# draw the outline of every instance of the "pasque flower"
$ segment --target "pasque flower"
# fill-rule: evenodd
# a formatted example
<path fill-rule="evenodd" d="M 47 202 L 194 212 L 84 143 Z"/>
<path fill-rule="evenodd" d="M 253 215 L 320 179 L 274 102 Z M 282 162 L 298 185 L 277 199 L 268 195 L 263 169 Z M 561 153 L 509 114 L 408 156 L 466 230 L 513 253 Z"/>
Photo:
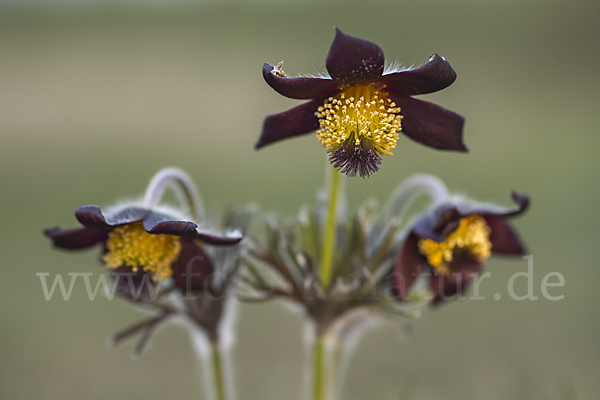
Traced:
<path fill-rule="evenodd" d="M 347 175 L 366 177 L 378 170 L 382 155 L 391 155 L 401 132 L 412 139 L 436 149 L 467 151 L 462 141 L 463 117 L 453 112 L 431 103 L 416 99 L 410 96 L 431 93 L 444 89 L 455 81 L 456 74 L 448 62 L 441 56 L 434 54 L 425 65 L 414 69 L 385 71 L 383 50 L 374 43 L 347 35 L 336 28 L 336 35 L 326 59 L 327 77 L 308 77 L 288 78 L 282 69 L 282 62 L 275 67 L 267 63 L 263 65 L 263 76 L 267 83 L 281 95 L 294 99 L 310 99 L 310 101 L 280 114 L 266 116 L 256 148 L 260 148 L 276 141 L 316 131 L 318 139 L 328 151 L 331 163 Z"/>
<path fill-rule="evenodd" d="M 65 230 L 56 228 L 43 231 L 57 247 L 69 250 L 77 250 L 100 246 L 103 250 L 101 258 L 115 280 L 114 290 L 126 300 L 153 313 L 152 317 L 127 328 L 113 336 L 109 342 L 115 346 L 141 332 L 141 338 L 134 353 L 139 356 L 148 345 L 151 335 L 160 324 L 176 318 L 188 328 L 205 365 L 209 379 L 206 385 L 208 397 L 224 400 L 228 391 L 226 380 L 227 369 L 222 361 L 229 348 L 233 319 L 229 317 L 233 306 L 235 277 L 240 267 L 241 246 L 235 246 L 243 239 L 242 230 L 248 225 L 255 208 L 251 207 L 225 209 L 221 223 L 222 234 L 202 229 L 193 221 L 204 221 L 204 212 L 199 194 L 191 178 L 184 172 L 176 168 L 164 168 L 153 177 L 142 200 L 117 206 L 105 212 L 95 205 L 80 207 L 74 214 L 83 227 Z M 159 205 L 167 188 L 172 188 L 183 206 L 177 209 Z M 155 291 L 149 291 L 157 282 L 166 282 Z M 123 274 L 127 276 L 127 283 L 120 279 Z"/>
<path fill-rule="evenodd" d="M 203 244 L 222 246 L 235 245 L 243 239 L 240 229 L 226 231 L 223 235 L 200 229 L 196 223 L 191 221 L 184 210 L 158 205 L 166 188 L 172 188 L 178 196 L 181 202 L 189 204 L 189 213 L 201 220 L 204 212 L 201 200 L 193 182 L 186 173 L 176 168 L 165 168 L 157 173 L 151 181 L 142 200 L 115 206 L 105 213 L 96 205 L 81 206 L 74 214 L 83 227 L 64 230 L 58 228 L 48 229 L 44 231 L 56 247 L 71 250 L 85 249 L 98 245 L 103 249 L 102 260 L 108 268 L 114 271 L 113 276 L 117 277 L 119 273 L 126 273 L 130 277 L 127 284 L 119 280 L 117 288 L 127 292 L 131 289 L 138 290 L 138 285 L 146 285 L 172 278 L 175 284 L 181 291 L 202 290 L 205 280 L 214 270 L 210 257 L 207 257 Z"/>
<path fill-rule="evenodd" d="M 242 238 L 240 231 L 230 235 L 222 236 L 200 230 L 194 222 L 182 220 L 171 211 L 164 211 L 129 205 L 121 206 L 104 214 L 98 206 L 90 205 L 78 208 L 74 215 L 83 227 L 64 230 L 56 228 L 43 231 L 53 242 L 56 247 L 71 250 L 85 249 L 98 245 L 104 249 L 102 259 L 107 267 L 112 270 L 139 272 L 140 277 L 147 273 L 153 282 L 160 281 L 172 277 L 181 290 L 186 290 L 186 277 L 190 277 L 191 289 L 202 288 L 204 279 L 212 273 L 213 268 L 200 243 L 216 245 L 233 245 L 239 243 Z M 191 268 L 188 272 L 188 263 Z"/>
<path fill-rule="evenodd" d="M 518 236 L 506 220 L 524 212 L 528 206 L 529 200 L 527 196 L 513 193 L 512 198 L 517 205 L 516 209 L 508 210 L 477 203 L 473 204 L 463 199 L 438 205 L 430 212 L 421 217 L 415 224 L 401 246 L 397 256 L 393 277 L 395 293 L 401 300 L 405 299 L 411 287 L 421 273 L 430 273 L 429 280 L 434 304 L 454 298 L 462 293 L 475 275 L 484 267 L 486 259 L 493 254 L 524 255 L 525 249 Z"/>

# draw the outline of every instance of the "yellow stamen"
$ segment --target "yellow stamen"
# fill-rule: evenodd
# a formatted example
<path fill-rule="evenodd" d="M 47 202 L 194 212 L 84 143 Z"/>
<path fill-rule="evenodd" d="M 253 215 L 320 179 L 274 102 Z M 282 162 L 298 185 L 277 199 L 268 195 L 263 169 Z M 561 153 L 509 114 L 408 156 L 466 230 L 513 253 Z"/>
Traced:
<path fill-rule="evenodd" d="M 491 244 L 489 237 L 491 230 L 483 218 L 479 215 L 475 214 L 461 219 L 458 228 L 448 236 L 445 241 L 440 243 L 430 239 L 420 239 L 418 245 L 420 253 L 426 256 L 429 264 L 433 267 L 435 272 L 446 275 L 451 273 L 449 266 L 458 252 L 468 251 L 470 256 L 481 262 L 485 261 L 491 254 Z"/>
<path fill-rule="evenodd" d="M 115 269 L 125 265 L 132 268 L 135 273 L 140 268 L 149 273 L 153 281 L 164 280 L 173 274 L 171 266 L 178 258 L 182 248 L 179 237 L 173 235 L 157 234 L 148 234 L 140 223 L 134 223 L 115 228 L 109 234 L 106 244 L 107 252 L 102 258 L 108 268 Z"/>
<path fill-rule="evenodd" d="M 347 140 L 352 139 L 358 147 L 362 140 L 370 140 L 379 154 L 392 155 L 391 151 L 395 148 L 401 129 L 401 121 L 403 117 L 399 115 L 400 110 L 395 103 L 388 99 L 385 93 L 368 84 L 347 87 L 335 97 L 328 98 L 315 114 L 319 119 L 320 129 L 317 130 L 317 137 L 324 147 L 332 151 Z"/>

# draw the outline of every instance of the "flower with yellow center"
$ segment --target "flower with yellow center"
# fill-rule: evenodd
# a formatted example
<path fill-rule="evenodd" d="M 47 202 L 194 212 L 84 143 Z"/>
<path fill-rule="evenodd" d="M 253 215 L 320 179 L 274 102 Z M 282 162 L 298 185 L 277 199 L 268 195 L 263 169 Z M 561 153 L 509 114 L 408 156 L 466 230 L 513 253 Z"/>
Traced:
<path fill-rule="evenodd" d="M 203 279 L 211 274 L 212 270 L 211 262 L 202 248 L 203 244 L 223 246 L 231 246 L 240 242 L 242 238 L 241 232 L 235 231 L 222 235 L 200 230 L 194 222 L 182 220 L 173 215 L 160 212 L 152 209 L 134 206 L 122 206 L 104 214 L 98 206 L 91 205 L 80 207 L 74 215 L 83 226 L 78 228 L 63 230 L 57 228 L 45 230 L 45 233 L 57 247 L 72 250 L 89 248 L 99 244 L 105 251 L 102 258 L 108 268 L 115 270 L 124 267 L 145 276 L 149 275 L 153 281 L 161 281 L 171 277 L 181 290 L 189 290 L 188 283 L 192 282 L 192 289 L 203 288 Z"/>
<path fill-rule="evenodd" d="M 469 283 L 483 268 L 487 259 L 494 254 L 524 256 L 526 250 L 516 232 L 507 220 L 523 213 L 529 206 L 529 197 L 512 192 L 512 196 L 517 208 L 502 208 L 462 198 L 455 198 L 448 202 L 442 202 L 418 219 L 400 247 L 396 259 L 393 277 L 393 291 L 400 300 L 406 299 L 408 294 L 423 273 L 427 273 L 434 304 L 454 298 L 464 292 Z"/>
<path fill-rule="evenodd" d="M 433 268 L 436 273 L 447 275 L 452 273 L 451 268 L 448 266 L 458 257 L 467 257 L 475 260 L 481 263 L 491 256 L 491 248 L 492 246 L 489 237 L 491 230 L 482 216 L 474 214 L 460 220 L 459 225 L 442 243 L 433 240 L 424 238 L 420 239 L 418 243 L 419 251 L 426 257 L 428 262 Z"/>
<path fill-rule="evenodd" d="M 330 162 L 342 172 L 350 176 L 367 177 L 378 169 L 381 162 L 381 155 L 391 155 L 401 132 L 420 143 L 439 149 L 466 151 L 462 139 L 463 117 L 437 105 L 416 99 L 411 96 L 435 92 L 445 88 L 454 82 L 456 74 L 447 61 L 437 54 L 431 56 L 428 63 L 416 69 L 384 68 L 384 55 L 380 47 L 371 42 L 344 34 L 338 29 L 326 59 L 327 76 L 289 78 L 282 68 L 283 61 L 275 66 L 266 63 L 263 67 L 263 77 L 272 88 L 284 96 L 295 99 L 310 99 L 311 101 L 279 114 L 266 116 L 262 132 L 256 147 L 260 148 L 276 141 L 316 131 L 318 139 L 328 151 Z"/>
<path fill-rule="evenodd" d="M 160 281 L 169 278 L 173 273 L 171 266 L 177 259 L 181 251 L 182 247 L 179 236 L 160 234 L 148 234 L 140 223 L 134 223 L 115 228 L 108 236 L 106 243 L 107 251 L 102 258 L 108 268 L 114 269 L 124 266 L 130 267 L 135 273 L 140 269 L 150 274 L 153 281 Z"/>

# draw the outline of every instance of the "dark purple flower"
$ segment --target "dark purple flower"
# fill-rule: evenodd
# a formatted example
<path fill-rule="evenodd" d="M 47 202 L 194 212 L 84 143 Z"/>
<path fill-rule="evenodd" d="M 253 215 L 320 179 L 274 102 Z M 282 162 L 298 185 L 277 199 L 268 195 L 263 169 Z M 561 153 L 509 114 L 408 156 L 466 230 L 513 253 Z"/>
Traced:
<path fill-rule="evenodd" d="M 462 141 L 464 117 L 431 103 L 415 99 L 410 96 L 431 93 L 444 89 L 454 82 L 456 74 L 447 61 L 437 54 L 432 55 L 426 64 L 416 69 L 384 72 L 384 57 L 382 49 L 372 42 L 347 35 L 336 29 L 336 35 L 326 59 L 327 77 L 310 77 L 288 78 L 282 70 L 282 62 L 275 67 L 266 63 L 263 67 L 263 75 L 267 83 L 280 94 L 289 98 L 311 100 L 306 103 L 279 114 L 266 116 L 256 149 L 283 139 L 308 133 L 317 130 L 317 137 L 329 153 L 331 163 L 347 175 L 366 177 L 378 170 L 382 154 L 391 155 L 401 132 L 414 140 L 431 147 L 446 150 L 468 151 Z"/>
<path fill-rule="evenodd" d="M 152 281 L 161 281 L 172 277 L 176 286 L 183 290 L 199 290 L 203 288 L 204 281 L 214 270 L 210 259 L 203 250 L 200 242 L 215 245 L 235 245 L 241 241 L 242 235 L 238 230 L 229 235 L 222 236 L 200 230 L 196 224 L 157 210 L 133 206 L 122 207 L 112 212 L 103 213 L 98 205 L 81 206 L 74 214 L 83 227 L 63 230 L 57 228 L 44 230 L 44 234 L 50 238 L 56 247 L 71 250 L 85 249 L 98 245 L 103 248 L 102 260 L 114 273 L 134 272 L 133 280 L 142 285 L 144 276 L 148 275 Z"/>
<path fill-rule="evenodd" d="M 518 236 L 506 220 L 524 212 L 529 204 L 529 197 L 513 193 L 512 197 L 517 206 L 514 210 L 504 210 L 481 204 L 470 204 L 462 203 L 441 205 L 419 219 L 401 246 L 397 256 L 393 278 L 394 290 L 399 299 L 404 300 L 417 277 L 422 273 L 430 273 L 430 286 L 434 296 L 433 300 L 434 304 L 454 298 L 464 292 L 468 284 L 477 273 L 483 269 L 485 261 L 491 254 L 524 255 L 526 251 Z"/>

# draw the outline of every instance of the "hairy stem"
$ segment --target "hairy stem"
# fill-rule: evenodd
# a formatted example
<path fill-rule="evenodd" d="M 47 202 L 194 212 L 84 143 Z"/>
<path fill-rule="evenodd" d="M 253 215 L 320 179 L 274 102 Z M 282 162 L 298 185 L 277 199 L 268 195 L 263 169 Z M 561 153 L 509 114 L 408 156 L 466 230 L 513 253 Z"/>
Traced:
<path fill-rule="evenodd" d="M 341 387 L 340 386 L 342 382 L 344 365 L 343 366 L 344 350 L 345 350 L 344 345 L 345 343 L 338 338 L 333 344 L 332 358 L 330 375 L 331 389 L 330 387 L 331 395 L 331 399 L 338 399 L 340 394 Z"/>
<path fill-rule="evenodd" d="M 218 342 L 216 341 L 211 341 L 211 361 L 213 380 L 215 400 L 226 400 L 224 379 L 223 378 L 223 367 L 222 358 Z"/>
<path fill-rule="evenodd" d="M 337 213 L 341 183 L 341 174 L 338 170 L 334 168 L 331 174 L 328 201 L 329 201 L 326 218 L 325 233 L 323 240 L 323 244 L 321 256 L 321 263 L 320 276 L 322 285 L 324 289 L 328 288 L 331 282 L 332 276 L 332 268 L 334 252 L 336 243 Z"/>
<path fill-rule="evenodd" d="M 326 366 L 326 353 L 325 334 L 321 333 L 317 333 L 313 345 L 313 364 L 312 368 L 313 376 L 313 393 L 312 400 L 326 400 L 326 394 L 327 371 Z"/>
<path fill-rule="evenodd" d="M 422 194 L 428 194 L 433 203 L 442 201 L 449 196 L 448 190 L 443 182 L 438 178 L 432 175 L 426 174 L 415 174 L 404 181 L 395 189 L 383 210 L 382 217 L 388 219 L 393 216 L 395 218 L 400 219 L 408 209 L 414 200 Z"/>
<path fill-rule="evenodd" d="M 180 169 L 173 167 L 169 167 L 161 170 L 155 174 L 146 190 L 144 198 L 144 205 L 149 208 L 157 206 L 161 200 L 164 193 L 167 188 L 174 190 L 179 200 L 184 206 L 187 205 L 192 217 L 197 221 L 204 218 L 204 210 L 200 196 L 194 183 L 187 173 Z"/>
<path fill-rule="evenodd" d="M 206 390 L 206 398 L 209 400 L 227 400 L 228 395 L 233 396 L 234 392 L 228 390 L 228 379 L 231 372 L 227 367 L 227 363 L 224 362 L 224 356 L 226 356 L 227 346 L 223 346 L 219 339 L 218 335 L 209 333 L 199 326 L 194 324 L 190 326 L 190 332 L 192 336 L 195 349 L 201 364 L 204 374 L 204 387 Z"/>

